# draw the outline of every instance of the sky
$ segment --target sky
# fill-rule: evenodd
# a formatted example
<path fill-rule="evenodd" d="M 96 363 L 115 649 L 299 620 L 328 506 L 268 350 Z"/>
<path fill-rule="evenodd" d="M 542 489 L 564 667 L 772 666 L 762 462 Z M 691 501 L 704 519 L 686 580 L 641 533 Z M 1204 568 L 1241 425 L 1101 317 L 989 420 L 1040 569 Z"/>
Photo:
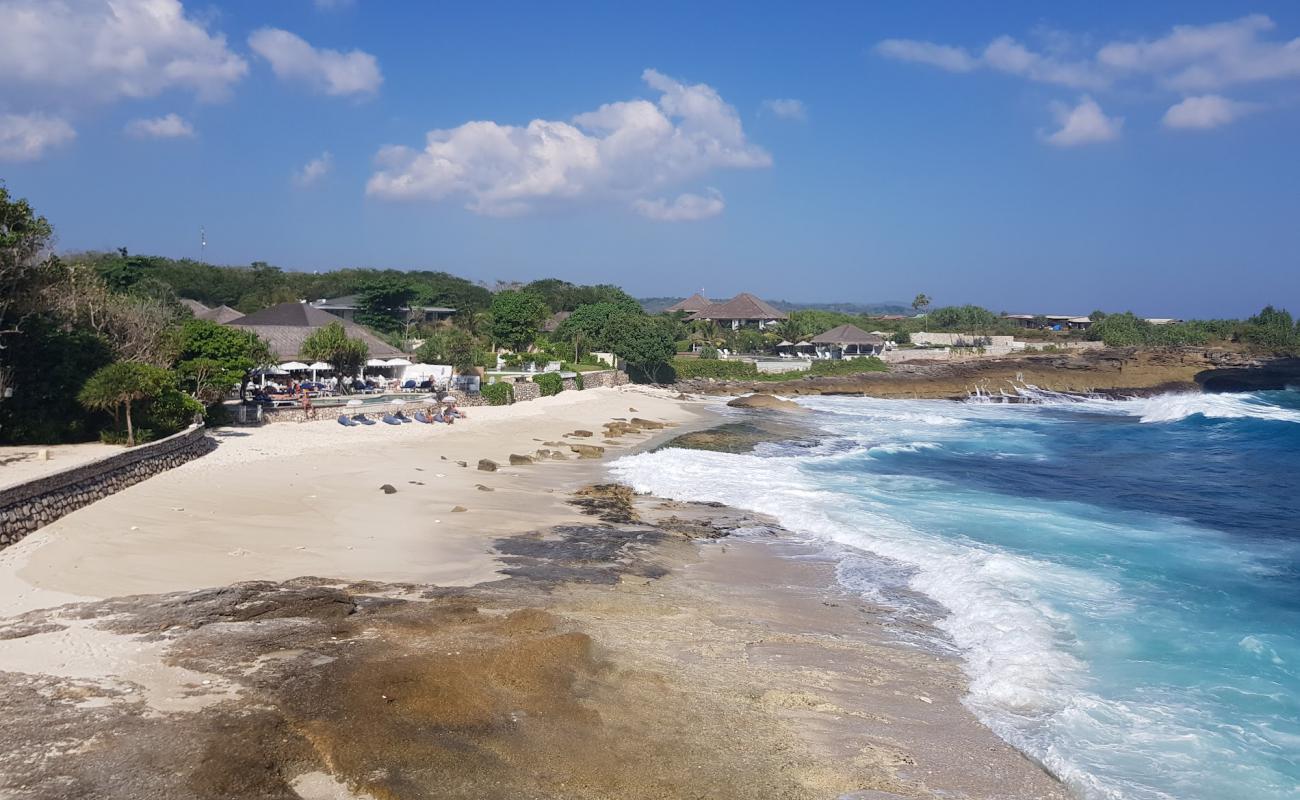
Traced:
<path fill-rule="evenodd" d="M 55 224 L 59 250 L 112 249 L 241 265 L 260 260 L 298 271 L 363 266 L 444 270 L 488 283 L 544 277 L 620 284 L 637 296 L 756 294 L 807 303 L 905 301 L 924 291 L 938 305 L 976 303 L 1005 312 L 1086 314 L 1096 308 L 1192 318 L 1248 315 L 1268 303 L 1300 311 L 1300 8 L 1293 2 L 892 3 L 880 2 L 432 3 L 402 0 L 0 0 L 0 180 Z"/>

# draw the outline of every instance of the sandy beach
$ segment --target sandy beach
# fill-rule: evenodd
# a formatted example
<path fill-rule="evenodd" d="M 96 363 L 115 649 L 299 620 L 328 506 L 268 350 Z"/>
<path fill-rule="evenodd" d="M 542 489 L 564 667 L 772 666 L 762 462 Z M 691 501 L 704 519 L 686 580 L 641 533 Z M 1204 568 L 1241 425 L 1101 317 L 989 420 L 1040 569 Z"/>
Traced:
<path fill-rule="evenodd" d="M 961 704 L 965 682 L 956 661 L 899 644 L 877 610 L 835 589 L 831 566 L 786 544 L 769 521 L 730 510 L 602 491 L 573 503 L 575 491 L 604 479 L 604 461 L 575 452 L 595 444 L 609 459 L 715 423 L 714 401 L 682 401 L 663 391 L 627 387 L 567 393 L 509 407 L 469 409 L 470 418 L 450 428 L 417 425 L 348 428 L 323 422 L 216 431 L 218 450 L 61 519 L 0 553 L 0 666 L 8 748 L 0 757 L 0 795 L 7 797 L 255 797 L 296 798 L 543 797 L 1036 798 L 1065 796 L 1055 780 L 986 730 Z M 606 437 L 604 424 L 635 419 L 643 429 Z M 510 465 L 511 455 L 534 457 L 537 463 Z M 496 472 L 477 469 L 480 458 L 498 463 Z"/>

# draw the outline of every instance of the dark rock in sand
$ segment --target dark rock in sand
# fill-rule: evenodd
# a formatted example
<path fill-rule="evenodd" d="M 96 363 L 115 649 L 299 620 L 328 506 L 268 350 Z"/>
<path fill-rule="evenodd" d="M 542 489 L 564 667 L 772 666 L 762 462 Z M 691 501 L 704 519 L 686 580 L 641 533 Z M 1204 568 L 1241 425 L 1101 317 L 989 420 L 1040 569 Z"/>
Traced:
<path fill-rule="evenodd" d="M 459 461 L 456 461 L 457 465 L 463 468 L 467 468 L 468 465 L 466 461 L 461 460 L 457 460 Z"/>
<path fill-rule="evenodd" d="M 494 472 L 498 470 L 498 465 L 496 462 L 489 459 L 480 459 L 477 465 L 477 469 L 483 471 Z"/>
<path fill-rule="evenodd" d="M 482 484 L 476 484 L 477 490 L 487 492 L 492 492 L 496 490 L 491 487 L 486 486 Z"/>
<path fill-rule="evenodd" d="M 665 423 L 641 418 L 635 417 L 630 420 L 630 424 L 639 428 L 646 430 L 658 430 L 666 427 Z"/>
<path fill-rule="evenodd" d="M 397 489 L 390 484 L 384 484 L 379 488 L 386 494 L 391 494 L 396 493 Z"/>
<path fill-rule="evenodd" d="M 583 438 L 588 438 L 594 435 L 591 431 L 579 429 L 569 433 L 565 436 Z"/>
<path fill-rule="evenodd" d="M 509 457 L 509 462 L 512 466 L 529 465 L 534 463 L 534 459 L 529 456 L 518 454 L 511 454 Z"/>
<path fill-rule="evenodd" d="M 450 512 L 457 513 L 467 512 L 469 510 L 463 506 L 457 505 L 452 508 Z"/>
<path fill-rule="evenodd" d="M 590 459 L 601 458 L 605 451 L 604 447 L 594 445 L 576 444 L 571 444 L 570 449 L 581 457 Z"/>
<path fill-rule="evenodd" d="M 631 488 L 623 484 L 610 483 L 587 486 L 576 492 L 574 498 L 567 502 L 572 505 L 582 509 L 585 514 L 598 517 L 606 522 L 621 524 L 635 524 L 640 521 L 633 505 L 634 494 Z"/>

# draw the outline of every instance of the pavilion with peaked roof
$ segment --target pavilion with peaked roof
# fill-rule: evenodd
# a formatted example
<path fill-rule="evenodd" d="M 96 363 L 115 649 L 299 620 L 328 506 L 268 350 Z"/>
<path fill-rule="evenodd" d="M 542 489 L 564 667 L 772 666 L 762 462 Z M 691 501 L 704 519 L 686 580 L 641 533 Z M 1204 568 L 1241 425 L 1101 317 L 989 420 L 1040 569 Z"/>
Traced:
<path fill-rule="evenodd" d="M 291 301 L 272 306 L 223 324 L 252 332 L 267 341 L 277 361 L 310 361 L 301 352 L 303 342 L 314 332 L 332 323 L 341 323 L 350 338 L 362 340 L 368 346 L 370 359 L 386 359 L 402 357 L 403 352 L 389 344 L 364 327 L 306 303 Z"/>
<path fill-rule="evenodd" d="M 223 324 L 245 315 L 240 312 L 224 304 L 215 308 L 209 307 L 199 301 L 188 298 L 179 298 L 179 302 L 190 310 L 195 318 Z"/>
<path fill-rule="evenodd" d="M 742 293 L 723 303 L 712 303 L 688 317 L 686 321 L 712 321 L 734 330 L 743 327 L 754 326 L 761 330 L 777 322 L 788 319 L 787 315 L 750 293 Z"/>
<path fill-rule="evenodd" d="M 880 336 L 866 332 L 851 324 L 843 324 L 810 339 L 819 358 L 842 359 L 850 360 L 855 358 L 879 355 L 885 347 L 885 340 Z"/>
<path fill-rule="evenodd" d="M 697 292 L 691 296 L 680 301 L 672 305 L 664 310 L 668 313 L 681 312 L 695 313 L 713 304 L 700 293 Z"/>

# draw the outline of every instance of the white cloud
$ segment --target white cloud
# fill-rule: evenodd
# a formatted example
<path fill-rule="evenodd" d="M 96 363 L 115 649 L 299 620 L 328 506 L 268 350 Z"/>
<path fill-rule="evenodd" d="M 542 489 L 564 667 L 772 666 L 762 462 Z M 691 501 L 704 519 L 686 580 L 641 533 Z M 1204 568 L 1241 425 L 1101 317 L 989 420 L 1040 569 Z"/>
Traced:
<path fill-rule="evenodd" d="M 348 8 L 355 4 L 355 0 L 314 0 L 314 4 L 317 9 L 324 11 L 333 11 Z"/>
<path fill-rule="evenodd" d="M 1061 129 L 1045 136 L 1046 141 L 1056 146 L 1067 147 L 1115 140 L 1119 137 L 1123 122 L 1123 118 L 1106 116 L 1099 105 L 1091 97 L 1083 96 L 1077 106 L 1072 107 L 1059 103 L 1053 104 L 1052 111 Z"/>
<path fill-rule="evenodd" d="M 401 146 L 382 147 L 376 158 L 378 168 L 368 181 L 367 194 L 385 199 L 438 201 L 453 197 L 466 198 L 466 207 L 477 213 L 501 216 L 528 213 L 544 202 L 613 197 L 629 203 L 720 169 L 760 168 L 771 165 L 770 154 L 747 140 L 736 111 L 706 84 L 686 85 L 648 68 L 642 79 L 661 94 L 656 101 L 636 100 L 614 102 L 566 121 L 534 119 L 525 126 L 504 125 L 489 121 L 470 121 L 454 129 L 429 131 L 423 151 Z"/>
<path fill-rule="evenodd" d="M 930 65 L 953 72 L 970 72 L 979 66 L 979 61 L 963 48 L 939 44 L 925 41 L 904 39 L 888 39 L 878 43 L 875 47 L 875 51 L 882 56 L 896 60 Z"/>
<path fill-rule="evenodd" d="M 316 48 L 295 34 L 277 28 L 262 28 L 250 35 L 248 41 L 250 48 L 269 62 L 275 75 L 281 79 L 304 83 L 326 94 L 338 96 L 375 93 L 384 80 L 374 55 L 355 49 L 347 53 L 323 48 Z"/>
<path fill-rule="evenodd" d="M 76 135 L 71 125 L 63 119 L 38 113 L 24 115 L 10 114 L 0 115 L 0 161 L 30 161 L 38 159 L 49 149 L 72 141 Z"/>
<path fill-rule="evenodd" d="M 136 119 L 128 123 L 125 128 L 126 133 L 137 138 L 185 138 L 194 136 L 195 132 L 191 124 L 173 112 L 161 117 Z"/>
<path fill-rule="evenodd" d="M 761 105 L 762 109 L 780 118 L 798 121 L 806 121 L 807 117 L 806 107 L 799 99 L 772 99 L 764 100 Z"/>
<path fill-rule="evenodd" d="M 1274 42 L 1260 37 L 1277 26 L 1269 17 L 1258 14 L 1220 23 L 1175 26 L 1167 35 L 1154 39 L 1118 40 L 1103 44 L 1092 53 L 1080 53 L 1074 58 L 1066 57 L 1069 50 L 1080 50 L 1069 35 L 1055 32 L 1048 47 L 1038 52 L 1004 34 L 990 42 L 978 56 L 961 47 L 919 40 L 889 39 L 876 44 L 876 52 L 890 59 L 927 64 L 954 72 L 968 72 L 984 68 L 1050 84 L 1099 90 L 1121 80 L 1148 79 L 1160 86 L 1179 91 L 1197 91 L 1250 82 L 1300 78 L 1300 38 Z"/>
<path fill-rule="evenodd" d="M 670 202 L 662 198 L 636 200 L 633 206 L 637 213 L 650 219 L 667 222 L 696 221 L 710 218 L 721 214 L 725 207 L 722 195 L 717 189 L 709 188 L 704 195 L 688 193 L 682 193 Z"/>
<path fill-rule="evenodd" d="M 1232 122 L 1244 115 L 1258 109 L 1256 104 L 1237 101 L 1218 95 L 1205 95 L 1186 98 L 1168 109 L 1163 117 L 1162 122 L 1166 127 L 1184 129 L 1206 129 L 1218 127 Z"/>
<path fill-rule="evenodd" d="M 309 187 L 315 184 L 332 170 L 333 162 L 333 156 L 329 151 L 325 151 L 318 157 L 310 161 L 294 174 L 293 179 L 294 183 L 300 187 Z"/>
<path fill-rule="evenodd" d="M 1099 62 L 1121 73 L 1148 73 L 1156 76 L 1161 84 L 1182 91 L 1191 91 L 1220 88 L 1228 85 L 1300 77 L 1300 38 L 1284 41 L 1261 41 L 1260 35 L 1277 27 L 1269 17 L 1256 14 L 1231 21 L 1200 26 L 1184 25 L 1174 27 L 1170 33 L 1158 39 L 1111 43 L 1101 48 L 1097 55 Z"/>
<path fill-rule="evenodd" d="M 178 0 L 0 0 L 0 70 L 9 93 L 27 95 L 45 102 L 110 102 L 124 98 L 150 97 L 172 89 L 189 90 L 205 100 L 223 99 L 248 70 L 245 60 L 228 49 L 223 35 L 209 33 L 202 24 L 189 17 Z"/>

